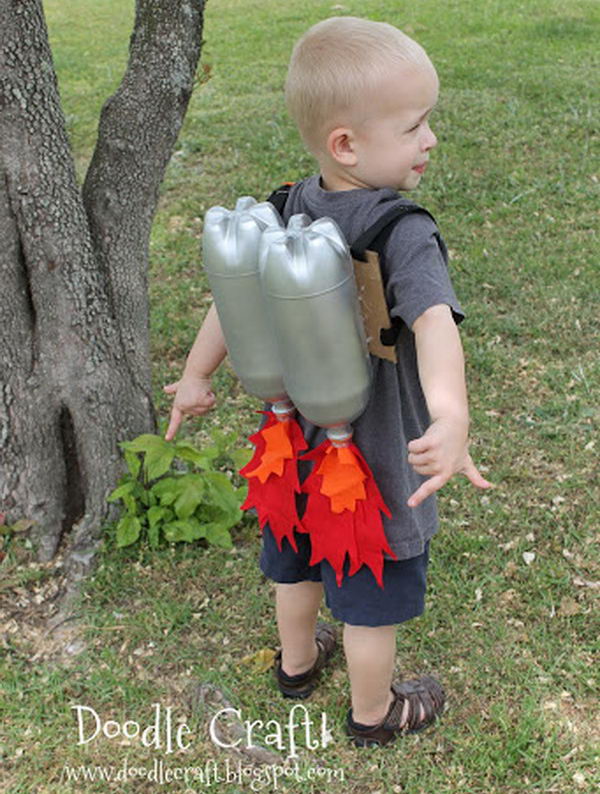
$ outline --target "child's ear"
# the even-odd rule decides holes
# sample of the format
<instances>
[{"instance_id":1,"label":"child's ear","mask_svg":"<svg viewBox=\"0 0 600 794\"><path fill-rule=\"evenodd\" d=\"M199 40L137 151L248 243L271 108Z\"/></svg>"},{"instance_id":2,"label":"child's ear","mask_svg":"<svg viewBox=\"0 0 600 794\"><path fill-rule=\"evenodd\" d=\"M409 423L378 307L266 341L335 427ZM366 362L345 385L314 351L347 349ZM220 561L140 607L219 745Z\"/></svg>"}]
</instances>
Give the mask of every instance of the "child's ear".
<instances>
[{"instance_id":1,"label":"child's ear","mask_svg":"<svg viewBox=\"0 0 600 794\"><path fill-rule=\"evenodd\" d=\"M355 148L354 134L350 128L345 128L339 127L330 132L327 139L327 150L329 155L339 164L347 167L356 165L357 159Z\"/></svg>"}]
</instances>

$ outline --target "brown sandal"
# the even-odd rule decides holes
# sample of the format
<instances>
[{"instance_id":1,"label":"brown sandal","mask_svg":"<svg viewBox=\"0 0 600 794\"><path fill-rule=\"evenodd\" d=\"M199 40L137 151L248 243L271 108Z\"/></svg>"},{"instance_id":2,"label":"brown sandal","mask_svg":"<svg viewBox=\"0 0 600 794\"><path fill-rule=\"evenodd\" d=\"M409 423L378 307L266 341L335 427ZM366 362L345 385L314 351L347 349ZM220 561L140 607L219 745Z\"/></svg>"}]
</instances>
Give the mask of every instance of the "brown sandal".
<instances>
[{"instance_id":1,"label":"brown sandal","mask_svg":"<svg viewBox=\"0 0 600 794\"><path fill-rule=\"evenodd\" d=\"M337 628L332 624L320 622L316 625L315 639L319 652L313 667L297 677L292 677L298 680L290 681L284 680L282 676L281 663L282 651L278 651L275 656L275 674L279 688L284 697L303 699L308 697L314 690L321 671L334 653L337 643Z\"/></svg>"},{"instance_id":2,"label":"brown sandal","mask_svg":"<svg viewBox=\"0 0 600 794\"><path fill-rule=\"evenodd\" d=\"M417 733L425 729L439 718L444 711L445 693L440 683L431 676L423 676L417 679L413 679L403 682L393 682L391 688L395 697L385 717L379 724L366 728L358 728L352 720L352 708L347 713L346 733L351 736L354 744L359 747L382 746L396 739L399 735ZM404 705L408 700L408 710L405 724L401 723ZM425 715L421 720L421 706Z\"/></svg>"}]
</instances>

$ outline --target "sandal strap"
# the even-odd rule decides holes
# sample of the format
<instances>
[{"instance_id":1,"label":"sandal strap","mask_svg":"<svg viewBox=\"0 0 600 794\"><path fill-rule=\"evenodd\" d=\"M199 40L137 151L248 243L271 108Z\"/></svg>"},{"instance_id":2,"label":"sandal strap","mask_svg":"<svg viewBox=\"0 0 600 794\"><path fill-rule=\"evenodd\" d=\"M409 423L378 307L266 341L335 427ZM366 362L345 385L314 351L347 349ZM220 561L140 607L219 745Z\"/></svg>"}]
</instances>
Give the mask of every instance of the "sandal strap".
<instances>
[{"instance_id":1,"label":"sandal strap","mask_svg":"<svg viewBox=\"0 0 600 794\"><path fill-rule=\"evenodd\" d=\"M315 632L315 639L318 646L324 653L326 657L329 657L333 652L336 646L337 640L337 633L336 629L332 624L324 623L318 623Z\"/></svg>"},{"instance_id":2,"label":"sandal strap","mask_svg":"<svg viewBox=\"0 0 600 794\"><path fill-rule=\"evenodd\" d=\"M319 651L313 667L303 673L297 682L281 681L281 668L282 650L278 650L275 655L275 671L281 691L289 696L301 697L305 695L310 694L321 671L328 663L336 648L337 642L337 631L334 625L322 622L318 622L315 628L315 640Z\"/></svg>"},{"instance_id":3,"label":"sandal strap","mask_svg":"<svg viewBox=\"0 0 600 794\"><path fill-rule=\"evenodd\" d=\"M431 676L423 676L423 677L402 682L393 682L392 689L396 698L384 723L396 726L400 726L405 701L408 701L407 723L402 728L406 731L418 730L432 723L442 713L445 702L445 693L439 682ZM421 706L425 715L421 718Z\"/></svg>"}]
</instances>

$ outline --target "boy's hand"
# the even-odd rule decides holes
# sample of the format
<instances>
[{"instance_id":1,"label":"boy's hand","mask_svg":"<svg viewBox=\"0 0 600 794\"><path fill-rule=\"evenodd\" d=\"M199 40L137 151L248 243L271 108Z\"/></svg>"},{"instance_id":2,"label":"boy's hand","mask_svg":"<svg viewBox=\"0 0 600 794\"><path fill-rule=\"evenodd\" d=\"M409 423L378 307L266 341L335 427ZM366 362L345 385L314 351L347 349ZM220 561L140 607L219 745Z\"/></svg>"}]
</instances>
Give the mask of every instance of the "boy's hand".
<instances>
[{"instance_id":1,"label":"boy's hand","mask_svg":"<svg viewBox=\"0 0 600 794\"><path fill-rule=\"evenodd\" d=\"M214 407L216 399L211 387L211 378L196 377L191 375L184 375L180 381L166 385L163 390L168 394L176 394L171 413L169 426L165 435L165 440L170 441L174 438L184 415L202 415Z\"/></svg>"},{"instance_id":2,"label":"boy's hand","mask_svg":"<svg viewBox=\"0 0 600 794\"><path fill-rule=\"evenodd\" d=\"M468 444L465 431L462 424L447 420L439 419L431 424L423 436L410 442L408 446L408 461L416 472L430 477L411 496L406 504L411 507L416 507L429 496L438 490L455 474L459 472L465 474L474 486L484 489L492 487L491 483L484 479L475 466L467 450Z\"/></svg>"}]
</instances>

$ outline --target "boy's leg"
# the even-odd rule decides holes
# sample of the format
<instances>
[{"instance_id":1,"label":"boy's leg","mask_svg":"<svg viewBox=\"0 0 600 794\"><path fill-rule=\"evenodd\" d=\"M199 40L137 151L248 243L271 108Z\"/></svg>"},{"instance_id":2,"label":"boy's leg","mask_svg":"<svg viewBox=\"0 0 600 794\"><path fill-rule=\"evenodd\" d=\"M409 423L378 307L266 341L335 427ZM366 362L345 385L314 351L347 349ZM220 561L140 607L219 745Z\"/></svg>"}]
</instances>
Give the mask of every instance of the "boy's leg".
<instances>
[{"instance_id":1,"label":"boy's leg","mask_svg":"<svg viewBox=\"0 0 600 794\"><path fill-rule=\"evenodd\" d=\"M393 699L391 688L396 652L396 625L376 627L344 624L344 647L347 663L351 689L353 720L362 724L371 725L378 723L385 717Z\"/></svg>"},{"instance_id":2,"label":"boy's leg","mask_svg":"<svg viewBox=\"0 0 600 794\"><path fill-rule=\"evenodd\" d=\"M277 621L282 650L281 667L288 676L298 675L310 669L314 664L318 655L318 649L315 639L316 621L323 594L323 583L309 580L291 584L277 583L276 588L276 607Z\"/></svg>"},{"instance_id":3,"label":"boy's leg","mask_svg":"<svg viewBox=\"0 0 600 794\"><path fill-rule=\"evenodd\" d=\"M344 648L346 656L351 689L352 707L352 721L367 726L373 726L381 722L385 718L394 699L394 695L391 689L395 663L397 625L375 627L344 624ZM409 717L409 701L405 700L399 724L404 725ZM426 712L420 704L418 720L423 720Z\"/></svg>"},{"instance_id":4,"label":"boy's leg","mask_svg":"<svg viewBox=\"0 0 600 794\"><path fill-rule=\"evenodd\" d=\"M317 618L323 595L323 587L319 565L310 566L311 550L310 540L307 533L294 532L296 550L285 537L280 548L267 522L263 528L260 567L264 575L275 582L276 608L277 622L281 645L281 657L274 668L290 677L299 676L308 671L314 666L319 654L316 638L319 633ZM323 648L325 660L330 654L331 638Z\"/></svg>"}]
</instances>

